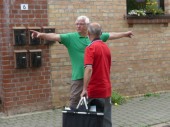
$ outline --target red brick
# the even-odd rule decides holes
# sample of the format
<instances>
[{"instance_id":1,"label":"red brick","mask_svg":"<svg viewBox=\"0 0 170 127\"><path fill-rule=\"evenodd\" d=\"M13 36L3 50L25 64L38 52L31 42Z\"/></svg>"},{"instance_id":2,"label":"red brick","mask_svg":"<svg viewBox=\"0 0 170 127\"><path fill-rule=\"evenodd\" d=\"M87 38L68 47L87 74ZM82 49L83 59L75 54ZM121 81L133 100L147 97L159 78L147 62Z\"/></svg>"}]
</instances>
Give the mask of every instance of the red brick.
<instances>
[{"instance_id":1,"label":"red brick","mask_svg":"<svg viewBox=\"0 0 170 127\"><path fill-rule=\"evenodd\" d=\"M21 101L28 99L26 95L24 96L20 96L19 99Z\"/></svg>"},{"instance_id":2,"label":"red brick","mask_svg":"<svg viewBox=\"0 0 170 127\"><path fill-rule=\"evenodd\" d=\"M21 92L17 92L17 96L29 95L29 92L27 91L19 91Z\"/></svg>"},{"instance_id":3,"label":"red brick","mask_svg":"<svg viewBox=\"0 0 170 127\"><path fill-rule=\"evenodd\" d=\"M51 89L43 89L43 93L50 93L51 91Z\"/></svg>"},{"instance_id":4,"label":"red brick","mask_svg":"<svg viewBox=\"0 0 170 127\"><path fill-rule=\"evenodd\" d=\"M28 91L32 90L33 89L32 86L27 86L26 89Z\"/></svg>"},{"instance_id":5,"label":"red brick","mask_svg":"<svg viewBox=\"0 0 170 127\"><path fill-rule=\"evenodd\" d=\"M4 106L7 107L11 107L16 106L16 102L12 101L8 101L10 102L4 102Z\"/></svg>"},{"instance_id":6,"label":"red brick","mask_svg":"<svg viewBox=\"0 0 170 127\"><path fill-rule=\"evenodd\" d=\"M20 106L24 104L24 101L17 101L17 105Z\"/></svg>"},{"instance_id":7,"label":"red brick","mask_svg":"<svg viewBox=\"0 0 170 127\"><path fill-rule=\"evenodd\" d=\"M11 81L11 83L7 83L3 84L3 88L6 89L15 87L15 83L14 85ZM9 80L9 82L10 82L10 81Z\"/></svg>"},{"instance_id":8,"label":"red brick","mask_svg":"<svg viewBox=\"0 0 170 127\"><path fill-rule=\"evenodd\" d=\"M30 94L35 94L40 93L38 94L42 93L42 90L34 90L30 91Z\"/></svg>"},{"instance_id":9,"label":"red brick","mask_svg":"<svg viewBox=\"0 0 170 127\"><path fill-rule=\"evenodd\" d=\"M3 82L7 88L7 85L5 84L9 84L13 82L12 81L8 79L3 79Z\"/></svg>"},{"instance_id":10,"label":"red brick","mask_svg":"<svg viewBox=\"0 0 170 127\"><path fill-rule=\"evenodd\" d=\"M8 98L8 97L12 97L16 96L16 93L14 92L6 93L8 92L4 93L4 96Z\"/></svg>"},{"instance_id":11,"label":"red brick","mask_svg":"<svg viewBox=\"0 0 170 127\"><path fill-rule=\"evenodd\" d=\"M31 99L29 100L22 101L25 103L23 104L35 103L36 101L36 99Z\"/></svg>"}]
</instances>

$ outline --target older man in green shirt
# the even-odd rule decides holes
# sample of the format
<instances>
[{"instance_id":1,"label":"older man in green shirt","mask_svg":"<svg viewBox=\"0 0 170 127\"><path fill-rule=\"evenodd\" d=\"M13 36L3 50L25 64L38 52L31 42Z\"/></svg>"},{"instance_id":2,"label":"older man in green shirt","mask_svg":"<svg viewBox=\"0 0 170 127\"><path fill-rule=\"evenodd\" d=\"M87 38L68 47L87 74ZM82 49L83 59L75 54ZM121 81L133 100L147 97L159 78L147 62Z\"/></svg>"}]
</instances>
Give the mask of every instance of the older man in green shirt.
<instances>
[{"instance_id":1,"label":"older man in green shirt","mask_svg":"<svg viewBox=\"0 0 170 127\"><path fill-rule=\"evenodd\" d=\"M41 38L47 40L57 41L66 46L67 49L69 54L72 66L72 79L70 97L70 107L71 107L75 108L77 105L80 99L80 95L82 91L83 85L84 67L84 51L86 47L90 44L90 40L88 39L87 32L87 27L90 22L88 17L86 16L80 16L76 19L75 23L77 31L77 32L63 34L47 33L42 33L37 31L31 30L32 34L32 38ZM131 31L126 31L128 32L121 32L117 33L113 32L109 33L102 33L101 37L100 37L103 42L105 42L108 40L116 39L124 37L130 37L133 35Z\"/></svg>"}]
</instances>

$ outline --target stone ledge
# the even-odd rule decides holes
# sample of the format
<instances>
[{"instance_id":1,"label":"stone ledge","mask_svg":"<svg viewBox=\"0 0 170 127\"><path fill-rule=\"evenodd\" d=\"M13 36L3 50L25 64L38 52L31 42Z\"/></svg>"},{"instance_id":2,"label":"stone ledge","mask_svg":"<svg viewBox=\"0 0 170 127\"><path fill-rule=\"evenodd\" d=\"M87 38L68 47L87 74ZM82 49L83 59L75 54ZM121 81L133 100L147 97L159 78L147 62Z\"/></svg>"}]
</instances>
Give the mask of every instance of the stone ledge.
<instances>
[{"instance_id":1,"label":"stone ledge","mask_svg":"<svg viewBox=\"0 0 170 127\"><path fill-rule=\"evenodd\" d=\"M164 24L165 27L167 27L169 22L170 22L170 15L156 15L142 16L135 16L127 15L126 17L125 15L128 25L129 23L129 27L133 27L133 24Z\"/></svg>"}]
</instances>

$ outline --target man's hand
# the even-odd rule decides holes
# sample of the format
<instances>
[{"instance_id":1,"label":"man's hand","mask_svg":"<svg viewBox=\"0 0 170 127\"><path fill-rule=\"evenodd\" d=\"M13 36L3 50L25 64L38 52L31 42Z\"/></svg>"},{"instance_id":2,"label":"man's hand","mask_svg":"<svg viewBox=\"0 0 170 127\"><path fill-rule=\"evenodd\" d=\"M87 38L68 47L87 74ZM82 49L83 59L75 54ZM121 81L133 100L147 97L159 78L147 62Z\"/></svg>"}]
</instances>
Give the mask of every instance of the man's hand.
<instances>
[{"instance_id":1,"label":"man's hand","mask_svg":"<svg viewBox=\"0 0 170 127\"><path fill-rule=\"evenodd\" d=\"M33 30L29 30L33 33L31 35L32 39L37 38L39 38L41 33L37 31Z\"/></svg>"},{"instance_id":2,"label":"man's hand","mask_svg":"<svg viewBox=\"0 0 170 127\"><path fill-rule=\"evenodd\" d=\"M131 37L134 36L132 32L133 31L128 31L126 32L125 33L125 37L133 38Z\"/></svg>"},{"instance_id":3,"label":"man's hand","mask_svg":"<svg viewBox=\"0 0 170 127\"><path fill-rule=\"evenodd\" d=\"M81 94L81 97L87 97L87 90L83 90Z\"/></svg>"}]
</instances>

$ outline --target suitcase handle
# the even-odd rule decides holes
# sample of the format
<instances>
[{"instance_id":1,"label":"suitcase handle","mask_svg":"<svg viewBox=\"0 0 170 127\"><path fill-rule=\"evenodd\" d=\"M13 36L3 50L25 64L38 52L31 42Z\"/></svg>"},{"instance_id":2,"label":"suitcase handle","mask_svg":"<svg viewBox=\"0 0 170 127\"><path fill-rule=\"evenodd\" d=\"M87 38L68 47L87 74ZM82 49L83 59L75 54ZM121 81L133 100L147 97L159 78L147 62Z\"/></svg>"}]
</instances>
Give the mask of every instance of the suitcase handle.
<instances>
[{"instance_id":1,"label":"suitcase handle","mask_svg":"<svg viewBox=\"0 0 170 127\"><path fill-rule=\"evenodd\" d=\"M83 102L87 111L88 110L87 101L85 97L81 97L81 98L76 108L77 109L81 106L79 105L83 105Z\"/></svg>"}]
</instances>

